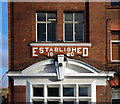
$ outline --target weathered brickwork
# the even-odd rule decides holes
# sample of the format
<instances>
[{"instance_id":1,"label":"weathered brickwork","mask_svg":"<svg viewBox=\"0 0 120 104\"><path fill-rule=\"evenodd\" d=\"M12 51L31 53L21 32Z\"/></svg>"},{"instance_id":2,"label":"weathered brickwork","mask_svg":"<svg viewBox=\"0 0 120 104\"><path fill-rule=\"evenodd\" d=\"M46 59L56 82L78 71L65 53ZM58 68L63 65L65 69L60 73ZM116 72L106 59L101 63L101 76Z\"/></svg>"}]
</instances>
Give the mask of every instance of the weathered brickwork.
<instances>
[{"instance_id":1,"label":"weathered brickwork","mask_svg":"<svg viewBox=\"0 0 120 104\"><path fill-rule=\"evenodd\" d=\"M83 57L76 55L78 56L71 57L74 59L79 60L91 65L91 66L95 67L100 70L115 70L119 71L119 69L118 65L120 65L120 63L111 63L110 58L110 43L111 25L116 25L120 26L120 19L119 17L120 11L119 7L118 9L111 8L107 2L107 6L106 8L105 5L106 5L104 2L100 2L94 3L96 2L84 3L79 2L67 3L60 3L62 2L56 3L50 3L52 2L46 3L37 3L22 2L16 3L18 2L14 3L8 3L8 13L9 19L8 17L9 23L8 21L9 31L9 70L19 71L22 70L31 65L42 60L48 59L48 57L43 55L37 58L32 58L31 55L31 50L30 43L35 43L36 41L36 19L35 21L36 16L36 12L45 11L53 11L57 13L57 40L59 40L63 41L63 14L65 11L69 11L73 12L80 11L84 12L85 20L85 25L84 23L85 29L85 37L86 43L91 43L92 47L91 45L89 52L89 57L87 58L81 58ZM9 101L12 102L25 102L26 100L26 91L25 86L14 86L13 88L13 80L9 78L9 92L10 90ZM106 95L108 98L107 97L108 102L111 102L111 99L110 86L108 82L108 86L97 86L96 91L97 89L97 102L106 102L106 97L102 95ZM107 26L106 23L106 19L112 19L107 21ZM107 59L108 63L105 63ZM106 36L106 31L107 33L107 39ZM106 88L107 90L109 92L106 92ZM106 51L107 53L107 58L106 55ZM107 41L107 45L106 47L106 43ZM108 69L107 67L108 64Z\"/></svg>"},{"instance_id":2,"label":"weathered brickwork","mask_svg":"<svg viewBox=\"0 0 120 104\"><path fill-rule=\"evenodd\" d=\"M57 39L59 40L63 40L63 13L66 11L83 11L85 15L85 26L86 28L86 20L88 21L86 18L86 15L88 11L86 11L86 4L84 3L12 3L14 4L10 3L14 6L11 7L14 9L14 13L11 13L11 18L15 18L14 19L12 22L13 25L11 26L9 26L9 30L13 27L14 30L10 32L14 39L11 39L11 37L9 37L9 40L11 40L10 44L9 44L12 49L10 51L11 56L14 56L14 58L12 57L10 58L11 62L14 66L13 68L10 68L10 70L22 70L28 66L36 62L48 58L45 56L39 56L41 57L36 59L31 57L30 48L29 44L35 42L36 40L36 28L35 13L39 11L57 11ZM88 58L83 58L75 56L74 58L78 57L76 58L79 60L85 61L87 63L101 70L104 70L105 64L105 48L106 44L105 31L105 3L89 3L89 26L89 36L88 35L87 31L88 29L85 28L85 33L86 35L84 36L89 37L89 41L86 37L86 42L88 42L88 40L92 45L92 47L90 49L90 57Z\"/></svg>"}]
</instances>

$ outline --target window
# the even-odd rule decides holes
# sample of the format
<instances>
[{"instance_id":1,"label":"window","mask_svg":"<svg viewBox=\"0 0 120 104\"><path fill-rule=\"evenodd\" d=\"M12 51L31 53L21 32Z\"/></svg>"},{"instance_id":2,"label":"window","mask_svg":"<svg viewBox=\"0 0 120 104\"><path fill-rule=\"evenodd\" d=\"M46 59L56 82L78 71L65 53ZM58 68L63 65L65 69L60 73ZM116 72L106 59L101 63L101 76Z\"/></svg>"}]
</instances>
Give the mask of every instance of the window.
<instances>
[{"instance_id":1,"label":"window","mask_svg":"<svg viewBox=\"0 0 120 104\"><path fill-rule=\"evenodd\" d=\"M64 41L81 42L84 42L84 13L64 13Z\"/></svg>"},{"instance_id":2,"label":"window","mask_svg":"<svg viewBox=\"0 0 120 104\"><path fill-rule=\"evenodd\" d=\"M48 101L48 103L46 104L59 104L59 101Z\"/></svg>"},{"instance_id":3,"label":"window","mask_svg":"<svg viewBox=\"0 0 120 104\"><path fill-rule=\"evenodd\" d=\"M41 86L39 87L33 87L33 96L39 97L43 97L43 87Z\"/></svg>"},{"instance_id":4,"label":"window","mask_svg":"<svg viewBox=\"0 0 120 104\"><path fill-rule=\"evenodd\" d=\"M43 42L41 41L46 42L50 41L53 42L57 40L56 37L57 39L57 32L56 31L57 27L56 29L57 25L57 20L56 13L37 13L36 16L36 41L39 42Z\"/></svg>"},{"instance_id":5,"label":"window","mask_svg":"<svg viewBox=\"0 0 120 104\"><path fill-rule=\"evenodd\" d=\"M79 104L91 104L89 100L81 100L80 99Z\"/></svg>"},{"instance_id":6,"label":"window","mask_svg":"<svg viewBox=\"0 0 120 104\"><path fill-rule=\"evenodd\" d=\"M112 104L119 104L120 102L120 88L118 87L114 88L112 88Z\"/></svg>"},{"instance_id":7,"label":"window","mask_svg":"<svg viewBox=\"0 0 120 104\"><path fill-rule=\"evenodd\" d=\"M51 96L57 96L58 98L59 94L59 87L57 86L48 86L48 94L49 98Z\"/></svg>"},{"instance_id":8,"label":"window","mask_svg":"<svg viewBox=\"0 0 120 104\"><path fill-rule=\"evenodd\" d=\"M120 30L112 30L111 33L111 61L114 62L120 62Z\"/></svg>"},{"instance_id":9,"label":"window","mask_svg":"<svg viewBox=\"0 0 120 104\"><path fill-rule=\"evenodd\" d=\"M90 86L88 85L83 85L79 86L79 96L90 96Z\"/></svg>"},{"instance_id":10,"label":"window","mask_svg":"<svg viewBox=\"0 0 120 104\"><path fill-rule=\"evenodd\" d=\"M79 104L88 104L90 103L92 98L91 95L91 85L89 84L90 85L86 84L88 85L74 84L45 84L43 85L33 85L33 91L32 98L31 98L33 102L33 104L43 104L43 102L46 102L48 104L60 104L62 101L62 104L76 104L76 101ZM36 90L37 87L37 97L34 91Z\"/></svg>"},{"instance_id":11,"label":"window","mask_svg":"<svg viewBox=\"0 0 120 104\"><path fill-rule=\"evenodd\" d=\"M75 93L74 86L69 85L71 86L68 85L64 85L63 88L63 96L75 96Z\"/></svg>"},{"instance_id":12,"label":"window","mask_svg":"<svg viewBox=\"0 0 120 104\"><path fill-rule=\"evenodd\" d=\"M42 101L33 101L33 104L44 104L44 102Z\"/></svg>"},{"instance_id":13,"label":"window","mask_svg":"<svg viewBox=\"0 0 120 104\"><path fill-rule=\"evenodd\" d=\"M111 6L120 6L120 1L111 0Z\"/></svg>"},{"instance_id":14,"label":"window","mask_svg":"<svg viewBox=\"0 0 120 104\"><path fill-rule=\"evenodd\" d=\"M65 100L64 99L63 104L76 104L74 102L76 101L72 101L68 100L69 101Z\"/></svg>"}]
</instances>

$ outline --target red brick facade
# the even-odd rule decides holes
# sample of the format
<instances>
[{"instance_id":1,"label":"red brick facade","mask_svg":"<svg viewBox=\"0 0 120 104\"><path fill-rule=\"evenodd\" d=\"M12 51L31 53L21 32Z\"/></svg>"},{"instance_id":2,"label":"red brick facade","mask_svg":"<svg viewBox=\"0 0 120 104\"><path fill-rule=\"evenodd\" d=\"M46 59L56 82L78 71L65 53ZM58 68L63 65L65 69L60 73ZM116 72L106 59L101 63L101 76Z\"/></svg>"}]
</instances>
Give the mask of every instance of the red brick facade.
<instances>
[{"instance_id":1,"label":"red brick facade","mask_svg":"<svg viewBox=\"0 0 120 104\"><path fill-rule=\"evenodd\" d=\"M30 43L35 43L36 41L36 28L35 13L39 11L53 11L57 12L57 40L63 40L63 13L66 11L72 11L72 12L76 11L80 11L84 12L85 18L85 37L86 43L91 43L92 47L91 45L89 52L89 57L87 58L83 58L80 56L74 56L73 59L76 59L84 62L90 65L95 67L100 70L111 70L115 70L119 71L120 68L118 66L120 63L112 63L110 60L110 44L111 25L116 25L120 26L120 20L119 16L120 10L119 8L115 9L110 7L109 3L99 2L82 3L82 2L65 3L58 2L60 3L54 3L50 2L46 3L42 3L36 2L38 3L32 2L33 3L25 2L16 2L14 3L8 3L9 25L9 70L12 71L18 71L22 70L31 65L42 60L48 59L48 57L43 55L37 58L32 58L31 55L31 50ZM10 90L9 97L9 102L25 102L26 100L26 90L25 86L14 86L13 88L13 82L11 78L9 80L9 92ZM97 102L106 102L106 98L104 95L108 96L107 97L108 102L111 102L111 99L110 86L108 82L108 86L97 86L96 91L97 89ZM106 45L106 19L110 19L108 18L112 19L107 21L107 46ZM107 64L106 59L106 57L108 62ZM107 58L106 55L106 51L107 53ZM107 3L107 7L106 9L106 5ZM107 88L107 92L106 94L106 90Z\"/></svg>"}]
</instances>

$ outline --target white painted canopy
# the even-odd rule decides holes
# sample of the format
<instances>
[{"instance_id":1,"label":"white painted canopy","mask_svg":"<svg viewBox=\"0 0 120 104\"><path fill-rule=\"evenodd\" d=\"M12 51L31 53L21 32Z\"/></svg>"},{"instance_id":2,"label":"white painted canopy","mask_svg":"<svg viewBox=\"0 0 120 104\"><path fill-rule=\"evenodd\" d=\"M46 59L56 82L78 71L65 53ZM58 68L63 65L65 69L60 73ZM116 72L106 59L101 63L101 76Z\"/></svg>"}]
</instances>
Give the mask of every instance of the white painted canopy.
<instances>
[{"instance_id":1,"label":"white painted canopy","mask_svg":"<svg viewBox=\"0 0 120 104\"><path fill-rule=\"evenodd\" d=\"M65 78L66 76L79 77L77 76L87 77L92 76L90 77L94 76L99 77L112 76L110 77L114 76L114 72L107 72L107 75L105 71L100 71L94 67L91 66L83 62L76 60L67 58L67 61L64 61L63 64L65 63L66 65L64 67L64 74ZM45 77L50 76L58 76L59 72L55 71L57 70L56 68L54 59L50 59L42 61L41 61L34 64L28 67L22 71L12 71L8 72L8 76L14 77L15 76L27 76L25 77L30 76L28 77L33 76L44 76L42 77L47 76Z\"/></svg>"}]
</instances>

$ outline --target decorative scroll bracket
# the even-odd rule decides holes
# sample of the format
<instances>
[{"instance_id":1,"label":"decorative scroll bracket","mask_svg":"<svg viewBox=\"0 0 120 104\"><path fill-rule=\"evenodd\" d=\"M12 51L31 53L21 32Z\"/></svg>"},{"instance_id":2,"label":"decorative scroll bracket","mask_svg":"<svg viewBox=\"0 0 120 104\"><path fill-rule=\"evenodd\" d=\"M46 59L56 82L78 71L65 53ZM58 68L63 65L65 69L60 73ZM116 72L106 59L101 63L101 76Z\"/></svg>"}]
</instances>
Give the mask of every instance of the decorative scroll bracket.
<instances>
[{"instance_id":1,"label":"decorative scroll bracket","mask_svg":"<svg viewBox=\"0 0 120 104\"><path fill-rule=\"evenodd\" d=\"M58 80L64 80L64 76L66 65L66 60L65 62L64 58L65 60L64 55L59 55L58 54L57 59L55 62L55 66L57 74Z\"/></svg>"}]
</instances>

